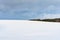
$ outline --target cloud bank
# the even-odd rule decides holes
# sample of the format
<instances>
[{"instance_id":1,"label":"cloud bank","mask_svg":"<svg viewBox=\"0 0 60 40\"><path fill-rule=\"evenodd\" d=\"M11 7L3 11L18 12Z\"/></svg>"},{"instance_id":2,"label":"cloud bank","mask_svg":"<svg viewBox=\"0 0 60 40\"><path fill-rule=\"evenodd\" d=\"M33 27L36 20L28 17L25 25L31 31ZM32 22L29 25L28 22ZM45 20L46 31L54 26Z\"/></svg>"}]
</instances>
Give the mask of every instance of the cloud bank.
<instances>
[{"instance_id":1,"label":"cloud bank","mask_svg":"<svg viewBox=\"0 0 60 40\"><path fill-rule=\"evenodd\" d=\"M54 15L58 14L56 15L60 14L60 0L0 0L0 19L26 19L37 18L41 18L45 17L47 14L50 15L50 14ZM45 13L45 16L44 15ZM49 16L49 17L50 17L51 16ZM53 16L52 15L52 17L53 17Z\"/></svg>"}]
</instances>

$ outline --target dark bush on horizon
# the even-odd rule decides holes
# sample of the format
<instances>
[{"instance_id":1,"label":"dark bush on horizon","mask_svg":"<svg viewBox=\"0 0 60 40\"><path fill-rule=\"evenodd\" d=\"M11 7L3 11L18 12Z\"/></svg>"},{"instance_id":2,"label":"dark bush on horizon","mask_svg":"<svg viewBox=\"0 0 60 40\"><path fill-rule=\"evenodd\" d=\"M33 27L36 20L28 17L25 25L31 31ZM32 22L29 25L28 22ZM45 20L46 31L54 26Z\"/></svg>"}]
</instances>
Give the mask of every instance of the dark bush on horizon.
<instances>
[{"instance_id":1,"label":"dark bush on horizon","mask_svg":"<svg viewBox=\"0 0 60 40\"><path fill-rule=\"evenodd\" d=\"M60 18L56 18L52 19L41 19L43 20L39 19L29 19L32 21L41 21L52 22L60 22Z\"/></svg>"}]
</instances>

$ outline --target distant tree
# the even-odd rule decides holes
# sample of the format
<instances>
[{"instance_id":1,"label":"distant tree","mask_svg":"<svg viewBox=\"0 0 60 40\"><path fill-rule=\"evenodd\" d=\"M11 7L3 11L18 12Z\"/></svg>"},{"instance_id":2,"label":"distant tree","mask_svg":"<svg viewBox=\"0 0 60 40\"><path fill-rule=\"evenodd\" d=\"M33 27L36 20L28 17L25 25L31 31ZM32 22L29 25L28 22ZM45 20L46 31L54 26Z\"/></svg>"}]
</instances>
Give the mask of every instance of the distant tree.
<instances>
[{"instance_id":1,"label":"distant tree","mask_svg":"<svg viewBox=\"0 0 60 40\"><path fill-rule=\"evenodd\" d=\"M38 19L29 19L32 21L41 21L52 22L60 22L60 18L57 18L53 19L42 19L44 20Z\"/></svg>"}]
</instances>

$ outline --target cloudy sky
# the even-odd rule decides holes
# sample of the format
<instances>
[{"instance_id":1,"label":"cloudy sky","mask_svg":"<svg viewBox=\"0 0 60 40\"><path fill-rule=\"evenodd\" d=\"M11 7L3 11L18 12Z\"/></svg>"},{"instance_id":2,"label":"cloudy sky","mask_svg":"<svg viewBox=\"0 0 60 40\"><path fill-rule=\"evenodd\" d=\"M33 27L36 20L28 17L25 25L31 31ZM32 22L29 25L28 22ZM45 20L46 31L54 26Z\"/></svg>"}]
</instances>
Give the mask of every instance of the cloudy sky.
<instances>
[{"instance_id":1,"label":"cloudy sky","mask_svg":"<svg viewBox=\"0 0 60 40\"><path fill-rule=\"evenodd\" d=\"M60 18L60 0L0 0L0 19L22 19L22 20L26 19L39 18L41 19L46 18Z\"/></svg>"}]
</instances>

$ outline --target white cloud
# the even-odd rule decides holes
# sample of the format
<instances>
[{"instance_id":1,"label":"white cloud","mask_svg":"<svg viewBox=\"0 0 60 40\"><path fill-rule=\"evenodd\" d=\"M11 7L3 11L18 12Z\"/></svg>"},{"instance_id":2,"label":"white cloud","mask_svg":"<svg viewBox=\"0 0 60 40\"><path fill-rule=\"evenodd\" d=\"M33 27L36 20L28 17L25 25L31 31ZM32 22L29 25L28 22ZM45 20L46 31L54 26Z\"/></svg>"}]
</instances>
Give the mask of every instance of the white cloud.
<instances>
[{"instance_id":1,"label":"white cloud","mask_svg":"<svg viewBox=\"0 0 60 40\"><path fill-rule=\"evenodd\" d=\"M60 7L54 6L55 5L52 5L48 6L45 10L44 8L45 12L44 12L42 17L45 18L60 18Z\"/></svg>"},{"instance_id":2,"label":"white cloud","mask_svg":"<svg viewBox=\"0 0 60 40\"><path fill-rule=\"evenodd\" d=\"M45 19L46 18L60 18L60 7L52 5L49 5L49 6L43 9L41 14L37 15L35 18Z\"/></svg>"},{"instance_id":3,"label":"white cloud","mask_svg":"<svg viewBox=\"0 0 60 40\"><path fill-rule=\"evenodd\" d=\"M43 18L42 19L48 18L46 19L51 18L49 19L56 18L60 18L60 13L56 13L58 14L43 14Z\"/></svg>"}]
</instances>

